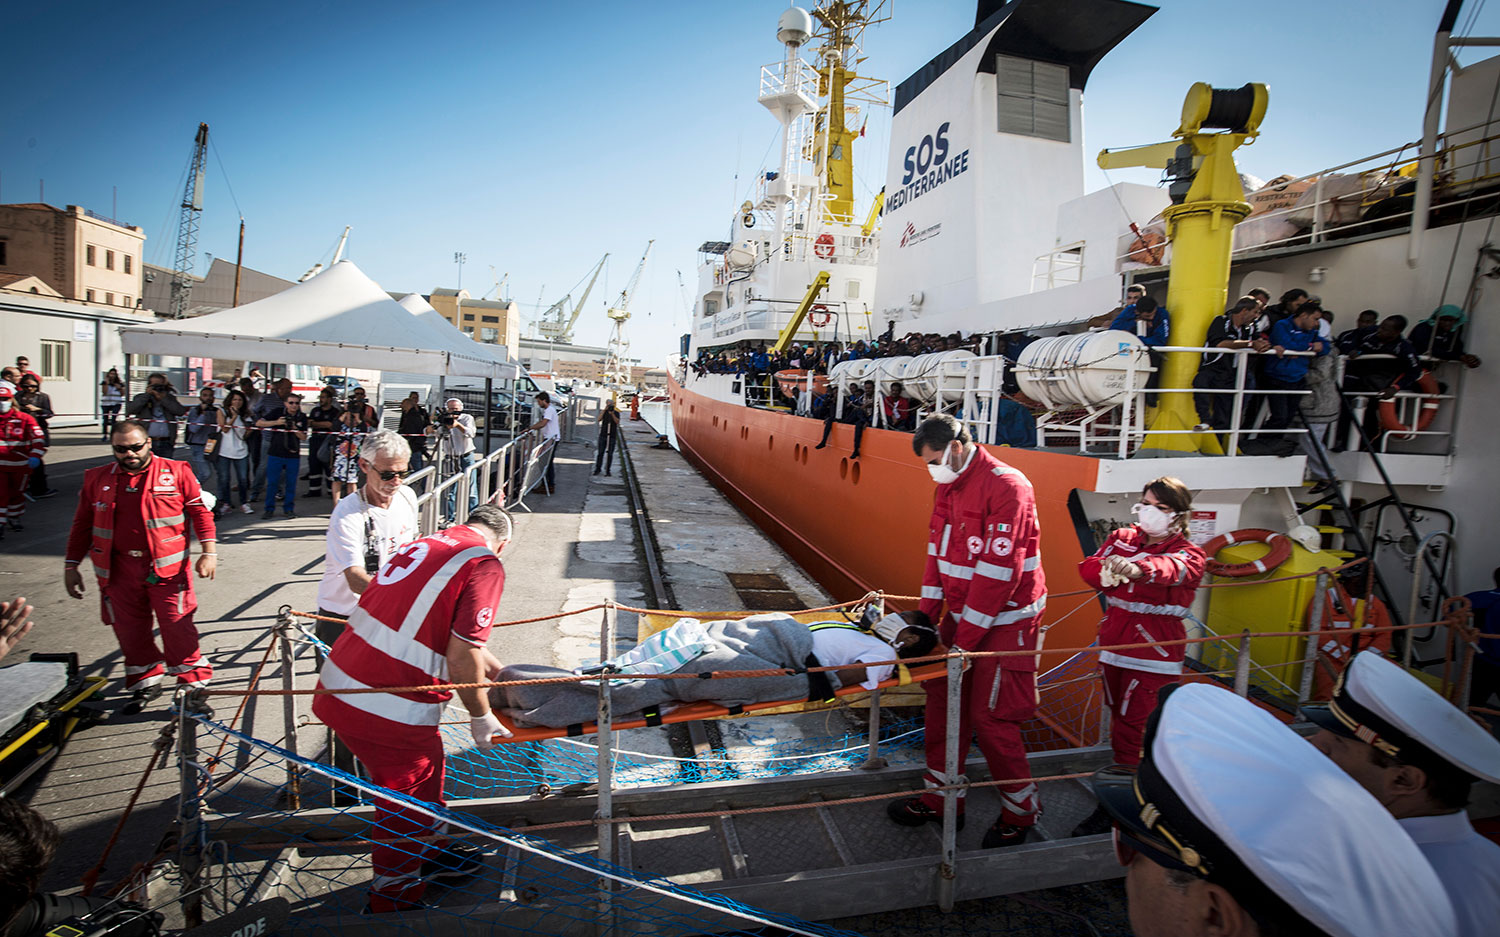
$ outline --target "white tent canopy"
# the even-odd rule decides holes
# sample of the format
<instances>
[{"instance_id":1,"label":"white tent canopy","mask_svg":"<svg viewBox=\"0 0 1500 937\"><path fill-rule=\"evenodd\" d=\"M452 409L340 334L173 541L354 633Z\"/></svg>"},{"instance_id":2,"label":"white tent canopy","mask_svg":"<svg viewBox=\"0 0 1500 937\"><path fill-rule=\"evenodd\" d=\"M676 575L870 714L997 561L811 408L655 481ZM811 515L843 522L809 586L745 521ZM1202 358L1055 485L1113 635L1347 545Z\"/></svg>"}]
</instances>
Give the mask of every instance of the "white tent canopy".
<instances>
[{"instance_id":1,"label":"white tent canopy","mask_svg":"<svg viewBox=\"0 0 1500 937\"><path fill-rule=\"evenodd\" d=\"M342 261L317 276L258 302L186 320L170 320L146 327L120 329L122 349L130 354L190 356L418 373L443 377L512 378L518 373L515 365L506 361L503 349L472 341L453 329L454 337L446 336L393 300L350 261Z\"/></svg>"},{"instance_id":2,"label":"white tent canopy","mask_svg":"<svg viewBox=\"0 0 1500 937\"><path fill-rule=\"evenodd\" d=\"M473 345L479 354L489 355L501 362L507 362L506 349L500 345L475 341L456 328L444 317L420 294L410 293L396 301L418 320L431 329L446 342L461 342Z\"/></svg>"}]
</instances>

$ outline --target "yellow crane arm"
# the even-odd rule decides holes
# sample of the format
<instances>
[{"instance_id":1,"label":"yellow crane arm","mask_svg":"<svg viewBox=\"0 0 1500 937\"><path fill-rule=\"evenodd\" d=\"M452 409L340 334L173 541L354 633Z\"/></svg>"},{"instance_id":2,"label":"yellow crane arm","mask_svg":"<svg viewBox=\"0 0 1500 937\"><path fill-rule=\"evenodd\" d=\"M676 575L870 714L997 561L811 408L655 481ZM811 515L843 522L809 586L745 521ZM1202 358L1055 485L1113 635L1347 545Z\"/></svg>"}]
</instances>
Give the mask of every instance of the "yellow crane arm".
<instances>
[{"instance_id":1,"label":"yellow crane arm","mask_svg":"<svg viewBox=\"0 0 1500 937\"><path fill-rule=\"evenodd\" d=\"M1180 141L1175 140L1155 144L1116 150L1101 150L1096 160L1099 167L1105 170L1134 167L1165 168L1168 161L1173 158Z\"/></svg>"},{"instance_id":2,"label":"yellow crane arm","mask_svg":"<svg viewBox=\"0 0 1500 937\"><path fill-rule=\"evenodd\" d=\"M819 295L827 288L830 279L828 271L824 270L819 272L794 311L790 320L779 336L771 351L774 355L780 353L790 345L796 333Z\"/></svg>"},{"instance_id":3,"label":"yellow crane arm","mask_svg":"<svg viewBox=\"0 0 1500 937\"><path fill-rule=\"evenodd\" d=\"M869 238L872 234L879 221L885 198L885 190L883 186L873 201L866 219L862 227L862 233L865 238Z\"/></svg>"}]
</instances>

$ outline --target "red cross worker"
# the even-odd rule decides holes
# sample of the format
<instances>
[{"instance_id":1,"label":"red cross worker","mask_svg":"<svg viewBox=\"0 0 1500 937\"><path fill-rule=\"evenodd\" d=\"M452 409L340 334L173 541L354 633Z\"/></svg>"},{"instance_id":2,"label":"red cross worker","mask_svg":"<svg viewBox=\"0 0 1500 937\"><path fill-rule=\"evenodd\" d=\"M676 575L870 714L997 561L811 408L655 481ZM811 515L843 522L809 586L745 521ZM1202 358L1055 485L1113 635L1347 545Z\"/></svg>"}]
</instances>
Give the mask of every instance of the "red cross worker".
<instances>
[{"instance_id":1,"label":"red cross worker","mask_svg":"<svg viewBox=\"0 0 1500 937\"><path fill-rule=\"evenodd\" d=\"M443 805L445 754L439 726L452 693L447 684L471 684L495 677L502 665L486 648L504 585L504 572L499 556L511 537L511 518L497 506L484 505L471 512L466 523L404 545L384 564L363 593L321 669L319 688L335 692L314 696L313 712L364 765L373 783L423 802ZM483 864L483 851L469 844L444 842L431 836L444 826L432 814L377 795L369 911L381 913L421 908L427 882L460 879L473 874ZM477 747L488 751L495 736L508 734L491 711L483 688L466 687L456 690L470 717L470 729ZM392 692L336 692L391 687Z\"/></svg>"},{"instance_id":2,"label":"red cross worker","mask_svg":"<svg viewBox=\"0 0 1500 937\"><path fill-rule=\"evenodd\" d=\"M1040 533L1031 484L1020 471L999 461L974 442L954 417L941 415L926 419L913 436L913 447L937 483L919 608L939 625L940 639L951 649L973 651L1036 651L1046 598L1045 578L1040 563ZM958 729L960 752L966 752L971 739L979 746L994 779L1013 779L999 788L1003 809L982 840L984 849L1022 844L1037 820L1040 804L1021 737L1021 727L1035 713L1037 654L978 657L963 675L961 721ZM959 782L946 774L947 680L927 681L925 714L926 786L935 788ZM913 826L941 819L942 797L934 790L916 798L893 802L887 813L895 822Z\"/></svg>"}]
</instances>

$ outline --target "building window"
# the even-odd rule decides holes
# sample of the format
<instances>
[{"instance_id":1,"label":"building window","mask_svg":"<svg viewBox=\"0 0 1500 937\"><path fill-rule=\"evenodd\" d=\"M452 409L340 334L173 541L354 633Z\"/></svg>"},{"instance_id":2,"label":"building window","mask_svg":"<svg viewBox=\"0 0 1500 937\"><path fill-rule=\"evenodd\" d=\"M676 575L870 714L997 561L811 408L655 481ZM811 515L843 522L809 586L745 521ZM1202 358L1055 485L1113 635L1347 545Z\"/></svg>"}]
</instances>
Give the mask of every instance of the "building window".
<instances>
[{"instance_id":1,"label":"building window","mask_svg":"<svg viewBox=\"0 0 1500 937\"><path fill-rule=\"evenodd\" d=\"M481 321L485 323L499 323L499 316L481 315Z\"/></svg>"},{"instance_id":2,"label":"building window","mask_svg":"<svg viewBox=\"0 0 1500 937\"><path fill-rule=\"evenodd\" d=\"M479 331L481 341L489 343L497 343L499 337L498 330L494 328L485 327L481 327Z\"/></svg>"},{"instance_id":3,"label":"building window","mask_svg":"<svg viewBox=\"0 0 1500 937\"><path fill-rule=\"evenodd\" d=\"M86 264L90 266L95 266L96 264L95 247L92 245L86 245Z\"/></svg>"},{"instance_id":4,"label":"building window","mask_svg":"<svg viewBox=\"0 0 1500 937\"><path fill-rule=\"evenodd\" d=\"M1003 55L996 56L998 132L1037 137L1062 142L1070 142L1069 111L1069 72L1066 66Z\"/></svg>"},{"instance_id":5,"label":"building window","mask_svg":"<svg viewBox=\"0 0 1500 937\"><path fill-rule=\"evenodd\" d=\"M105 292L105 303L110 305L114 305L114 294L111 292Z\"/></svg>"},{"instance_id":6,"label":"building window","mask_svg":"<svg viewBox=\"0 0 1500 937\"><path fill-rule=\"evenodd\" d=\"M95 291L91 289L85 291L85 301L89 302L93 302L95 299Z\"/></svg>"},{"instance_id":7,"label":"building window","mask_svg":"<svg viewBox=\"0 0 1500 937\"><path fill-rule=\"evenodd\" d=\"M851 279L846 282L846 298L858 298L860 295L860 281Z\"/></svg>"},{"instance_id":8,"label":"building window","mask_svg":"<svg viewBox=\"0 0 1500 937\"><path fill-rule=\"evenodd\" d=\"M114 267L115 256L114 251L110 250L105 250L105 268L113 271Z\"/></svg>"},{"instance_id":9,"label":"building window","mask_svg":"<svg viewBox=\"0 0 1500 937\"><path fill-rule=\"evenodd\" d=\"M131 298L127 295L123 295L121 305L127 308L131 306Z\"/></svg>"},{"instance_id":10,"label":"building window","mask_svg":"<svg viewBox=\"0 0 1500 937\"><path fill-rule=\"evenodd\" d=\"M463 322L474 322L475 318L474 314L463 314Z\"/></svg>"},{"instance_id":11,"label":"building window","mask_svg":"<svg viewBox=\"0 0 1500 937\"><path fill-rule=\"evenodd\" d=\"M45 379L57 379L66 380L70 379L71 350L71 343L67 341L41 340L41 377Z\"/></svg>"},{"instance_id":12,"label":"building window","mask_svg":"<svg viewBox=\"0 0 1500 937\"><path fill-rule=\"evenodd\" d=\"M0 266L5 266L7 263L6 253L7 243L5 240L0 240Z\"/></svg>"},{"instance_id":13,"label":"building window","mask_svg":"<svg viewBox=\"0 0 1500 937\"><path fill-rule=\"evenodd\" d=\"M132 274L132 257L128 254L122 254L123 268L123 272L126 274Z\"/></svg>"}]
</instances>

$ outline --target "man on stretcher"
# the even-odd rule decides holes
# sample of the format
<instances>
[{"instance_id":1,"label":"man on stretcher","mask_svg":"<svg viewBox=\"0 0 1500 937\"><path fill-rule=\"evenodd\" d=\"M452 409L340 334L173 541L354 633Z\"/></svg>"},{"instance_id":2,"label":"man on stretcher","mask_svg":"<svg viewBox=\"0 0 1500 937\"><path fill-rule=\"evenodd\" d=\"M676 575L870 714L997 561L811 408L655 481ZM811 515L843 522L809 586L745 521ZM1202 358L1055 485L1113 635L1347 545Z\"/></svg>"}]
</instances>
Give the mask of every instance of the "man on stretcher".
<instances>
[{"instance_id":1,"label":"man on stretcher","mask_svg":"<svg viewBox=\"0 0 1500 937\"><path fill-rule=\"evenodd\" d=\"M775 612L741 619L703 622L685 617L603 666L577 671L581 673L610 671L625 674L693 673L777 670L803 671L810 667L835 667L834 671L691 680L614 678L611 707L620 722L644 711L666 712L679 703L710 701L727 706L767 701L829 698L840 687L858 684L870 689L889 677L895 666L876 662L919 657L930 654L938 638L925 613L913 611L889 614L873 624L873 634L848 621L834 620L807 624ZM490 705L518 725L561 727L591 721L597 713L599 691L593 682L499 687L490 689ZM500 670L497 681L530 680L566 675L571 672L541 665L509 665Z\"/></svg>"}]
</instances>

